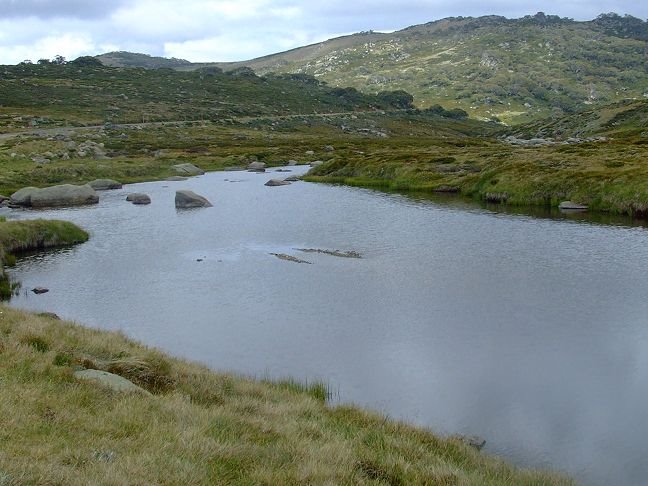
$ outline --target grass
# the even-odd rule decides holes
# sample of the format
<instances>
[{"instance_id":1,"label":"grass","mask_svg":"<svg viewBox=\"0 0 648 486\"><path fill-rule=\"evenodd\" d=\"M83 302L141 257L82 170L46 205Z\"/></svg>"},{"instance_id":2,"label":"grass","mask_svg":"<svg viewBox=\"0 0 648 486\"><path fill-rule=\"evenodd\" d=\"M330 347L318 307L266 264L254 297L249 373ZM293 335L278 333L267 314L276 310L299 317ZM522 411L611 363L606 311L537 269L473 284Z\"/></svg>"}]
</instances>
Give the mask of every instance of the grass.
<instances>
[{"instance_id":1,"label":"grass","mask_svg":"<svg viewBox=\"0 0 648 486\"><path fill-rule=\"evenodd\" d=\"M87 241L89 235L74 224L64 221L50 220L8 221L0 218L0 300L9 299L19 287L18 283L12 282L4 270L4 266L10 266L15 263L14 253L18 253L40 249L67 246Z\"/></svg>"},{"instance_id":2,"label":"grass","mask_svg":"<svg viewBox=\"0 0 648 486\"><path fill-rule=\"evenodd\" d=\"M458 440L448 438L350 406L329 406L321 384L301 385L290 380L276 383L214 372L202 366L168 356L130 340L120 334L90 329L49 317L23 312L0 305L0 414L2 418L0 466L2 484L422 484L529 485L572 484L568 479L552 473L521 470L481 453ZM121 374L151 392L152 396L119 393L73 378L74 369L95 368Z\"/></svg>"}]
</instances>

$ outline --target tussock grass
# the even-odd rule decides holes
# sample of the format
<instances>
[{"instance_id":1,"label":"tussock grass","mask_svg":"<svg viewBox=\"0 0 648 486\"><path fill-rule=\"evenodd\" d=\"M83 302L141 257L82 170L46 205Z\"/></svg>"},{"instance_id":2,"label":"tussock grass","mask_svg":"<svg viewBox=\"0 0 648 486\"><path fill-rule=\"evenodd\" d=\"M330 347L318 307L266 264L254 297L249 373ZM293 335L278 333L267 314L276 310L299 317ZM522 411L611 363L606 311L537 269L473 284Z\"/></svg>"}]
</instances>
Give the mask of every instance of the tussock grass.
<instances>
[{"instance_id":1,"label":"tussock grass","mask_svg":"<svg viewBox=\"0 0 648 486\"><path fill-rule=\"evenodd\" d=\"M479 452L460 442L350 406L332 406L325 404L321 385L301 385L291 380L275 383L213 372L200 365L173 358L129 340L121 334L90 329L46 316L40 316L0 306L0 414L2 418L0 466L2 484L417 484L532 485L571 484L568 479L550 473L521 470ZM151 396L119 393L73 378L74 369L93 366L123 375L155 393Z\"/></svg>"}]
</instances>

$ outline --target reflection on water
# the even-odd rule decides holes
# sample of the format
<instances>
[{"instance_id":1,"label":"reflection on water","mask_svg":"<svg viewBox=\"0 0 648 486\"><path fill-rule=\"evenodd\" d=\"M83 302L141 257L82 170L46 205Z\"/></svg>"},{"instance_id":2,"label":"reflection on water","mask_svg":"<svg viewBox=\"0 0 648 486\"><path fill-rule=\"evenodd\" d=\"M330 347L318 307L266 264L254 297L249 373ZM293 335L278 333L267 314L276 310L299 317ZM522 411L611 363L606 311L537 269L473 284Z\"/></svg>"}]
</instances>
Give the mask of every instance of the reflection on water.
<instances>
[{"instance_id":1,"label":"reflection on water","mask_svg":"<svg viewBox=\"0 0 648 486\"><path fill-rule=\"evenodd\" d=\"M486 450L521 464L565 470L588 484L641 484L648 476L648 464L644 459L643 417L648 406L648 282L642 262L648 261L648 231L625 218L613 218L607 226L602 216L494 212L455 198L406 196L345 187L299 183L281 187L264 187L265 182L277 174L250 174L234 185L226 179L241 179L241 173L212 173L186 182L136 184L105 194L97 207L69 210L11 213L18 217L54 217L74 221L91 232L91 241L72 249L26 257L12 271L28 289L42 285L51 291L39 296L23 291L12 302L15 306L52 312L97 327L120 330L147 343L222 369L251 375L325 380L339 395L339 400L353 402L444 432L476 434L488 439ZM185 213L172 207L175 189L188 188L212 200L214 207ZM295 251L296 247L360 252L361 260ZM153 198L151 206L137 207L125 201L126 192L145 192ZM269 253L290 254L312 262L311 266L280 260Z\"/></svg>"}]
</instances>

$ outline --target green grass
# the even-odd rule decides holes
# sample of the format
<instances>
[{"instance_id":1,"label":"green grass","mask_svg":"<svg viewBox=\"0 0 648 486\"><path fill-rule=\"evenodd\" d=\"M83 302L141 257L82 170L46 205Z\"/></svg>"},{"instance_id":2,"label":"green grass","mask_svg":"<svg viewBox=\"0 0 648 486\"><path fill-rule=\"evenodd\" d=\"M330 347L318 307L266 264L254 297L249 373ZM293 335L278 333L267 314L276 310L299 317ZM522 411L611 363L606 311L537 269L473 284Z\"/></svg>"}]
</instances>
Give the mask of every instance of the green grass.
<instances>
[{"instance_id":1,"label":"green grass","mask_svg":"<svg viewBox=\"0 0 648 486\"><path fill-rule=\"evenodd\" d=\"M3 445L0 460L3 484L397 484L535 485L572 484L570 480L555 474L519 469L480 452L456 439L440 437L427 429L418 428L351 406L331 406L314 386L288 381L275 383L215 372L199 365L167 356L130 340L119 334L91 329L0 305L0 415L4 418L0 438ZM73 378L74 369L95 368L120 374L148 390L152 395L122 394Z\"/></svg>"}]
</instances>

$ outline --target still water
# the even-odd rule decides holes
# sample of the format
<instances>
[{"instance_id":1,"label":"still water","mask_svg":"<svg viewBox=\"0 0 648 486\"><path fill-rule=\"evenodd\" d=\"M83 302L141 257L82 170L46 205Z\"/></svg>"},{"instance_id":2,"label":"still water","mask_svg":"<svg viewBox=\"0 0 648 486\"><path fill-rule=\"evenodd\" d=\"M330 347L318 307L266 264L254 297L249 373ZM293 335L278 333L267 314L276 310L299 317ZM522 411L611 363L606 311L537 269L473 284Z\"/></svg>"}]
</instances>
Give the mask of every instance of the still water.
<instances>
[{"instance_id":1,"label":"still water","mask_svg":"<svg viewBox=\"0 0 648 486\"><path fill-rule=\"evenodd\" d=\"M93 327L121 330L140 341L217 368L254 376L326 381L335 393L335 400L356 403L443 433L472 434L487 438L486 452L500 455L517 464L565 471L586 484L645 484L648 480L648 455L645 450L648 422L648 228L497 213L463 204L442 203L360 189L298 182L285 187L264 187L269 178L291 174L220 172L185 181L136 184L102 194L99 206L51 211L10 211L9 218L65 218L89 230L92 240L75 248L22 258L12 272L25 289L11 303L16 307L50 311ZM208 197L215 207L188 211L174 209L174 191L185 187ZM360 260L299 251L295 248L352 250L363 254ZM153 200L151 206L134 206L124 200L128 192L147 192ZM280 260L269 253L286 253L313 263L309 265ZM49 294L35 295L28 290L38 285L50 288Z\"/></svg>"}]
</instances>

